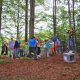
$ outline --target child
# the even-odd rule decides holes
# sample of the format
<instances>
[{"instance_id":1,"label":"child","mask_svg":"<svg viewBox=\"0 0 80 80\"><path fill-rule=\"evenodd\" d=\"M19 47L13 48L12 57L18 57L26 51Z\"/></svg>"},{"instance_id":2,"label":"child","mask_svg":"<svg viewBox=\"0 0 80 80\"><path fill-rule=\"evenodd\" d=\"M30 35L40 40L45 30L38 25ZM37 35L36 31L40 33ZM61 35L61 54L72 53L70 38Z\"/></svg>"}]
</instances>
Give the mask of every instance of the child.
<instances>
[{"instance_id":1,"label":"child","mask_svg":"<svg viewBox=\"0 0 80 80\"><path fill-rule=\"evenodd\" d=\"M49 57L49 53L50 45L47 39L46 41L45 39L44 44L44 56Z\"/></svg>"},{"instance_id":2,"label":"child","mask_svg":"<svg viewBox=\"0 0 80 80\"><path fill-rule=\"evenodd\" d=\"M24 56L24 54L23 45L21 41L20 46L20 58L23 58Z\"/></svg>"},{"instance_id":3,"label":"child","mask_svg":"<svg viewBox=\"0 0 80 80\"><path fill-rule=\"evenodd\" d=\"M7 55L8 53L8 49L5 43L3 41L2 46L1 56L2 55Z\"/></svg>"},{"instance_id":4,"label":"child","mask_svg":"<svg viewBox=\"0 0 80 80\"><path fill-rule=\"evenodd\" d=\"M52 41L50 47L50 52L52 56L54 54L55 44L53 40Z\"/></svg>"},{"instance_id":5,"label":"child","mask_svg":"<svg viewBox=\"0 0 80 80\"><path fill-rule=\"evenodd\" d=\"M40 56L40 51L41 53L40 47L40 43L39 39L36 39L36 48L37 58L41 57Z\"/></svg>"}]
</instances>

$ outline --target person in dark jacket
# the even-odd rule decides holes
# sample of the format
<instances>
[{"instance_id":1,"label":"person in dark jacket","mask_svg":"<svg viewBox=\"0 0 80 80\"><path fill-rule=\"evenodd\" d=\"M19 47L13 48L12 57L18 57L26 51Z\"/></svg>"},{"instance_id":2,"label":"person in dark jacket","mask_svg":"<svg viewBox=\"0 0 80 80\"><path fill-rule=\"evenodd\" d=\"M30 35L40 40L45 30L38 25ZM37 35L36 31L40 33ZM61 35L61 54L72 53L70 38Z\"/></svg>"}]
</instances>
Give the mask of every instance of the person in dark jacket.
<instances>
[{"instance_id":1,"label":"person in dark jacket","mask_svg":"<svg viewBox=\"0 0 80 80\"><path fill-rule=\"evenodd\" d=\"M15 50L14 51L16 59L18 58L18 56L20 48L20 38L18 38L15 42L14 48Z\"/></svg>"},{"instance_id":2,"label":"person in dark jacket","mask_svg":"<svg viewBox=\"0 0 80 80\"><path fill-rule=\"evenodd\" d=\"M4 42L2 44L2 48L1 55L7 55L8 53L8 48Z\"/></svg>"}]
</instances>

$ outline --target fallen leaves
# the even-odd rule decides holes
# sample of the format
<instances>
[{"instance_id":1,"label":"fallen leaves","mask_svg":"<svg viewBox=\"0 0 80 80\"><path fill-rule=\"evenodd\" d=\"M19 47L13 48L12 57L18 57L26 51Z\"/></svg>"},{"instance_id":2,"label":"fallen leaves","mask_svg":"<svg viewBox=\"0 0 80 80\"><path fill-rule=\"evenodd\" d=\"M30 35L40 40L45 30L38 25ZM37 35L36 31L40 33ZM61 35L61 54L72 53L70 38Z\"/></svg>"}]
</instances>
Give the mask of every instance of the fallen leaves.
<instances>
[{"instance_id":1,"label":"fallen leaves","mask_svg":"<svg viewBox=\"0 0 80 80\"><path fill-rule=\"evenodd\" d=\"M25 59L27 60L22 59L14 60L9 59L9 60L11 63L4 64L0 64L0 80L3 78L5 79L3 80L21 80L19 79L24 80L80 80L80 61L79 56L76 62L74 63L68 64L70 63L65 63L63 60L63 59L62 55L58 55L56 56L52 56L48 58L37 60L38 61L33 60L29 60Z\"/></svg>"}]
</instances>

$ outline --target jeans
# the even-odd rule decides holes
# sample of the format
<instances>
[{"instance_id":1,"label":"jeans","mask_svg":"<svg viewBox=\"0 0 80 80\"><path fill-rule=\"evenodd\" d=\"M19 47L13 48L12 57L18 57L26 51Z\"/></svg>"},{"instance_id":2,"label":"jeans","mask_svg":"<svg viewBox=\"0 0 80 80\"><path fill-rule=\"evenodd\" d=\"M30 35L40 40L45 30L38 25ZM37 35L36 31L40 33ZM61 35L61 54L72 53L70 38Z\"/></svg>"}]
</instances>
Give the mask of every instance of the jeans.
<instances>
[{"instance_id":1,"label":"jeans","mask_svg":"<svg viewBox=\"0 0 80 80\"><path fill-rule=\"evenodd\" d=\"M19 50L17 47L14 51L15 57L16 58L18 58Z\"/></svg>"},{"instance_id":2,"label":"jeans","mask_svg":"<svg viewBox=\"0 0 80 80\"><path fill-rule=\"evenodd\" d=\"M20 49L20 57L24 57L24 53L23 49Z\"/></svg>"},{"instance_id":3,"label":"jeans","mask_svg":"<svg viewBox=\"0 0 80 80\"><path fill-rule=\"evenodd\" d=\"M26 56L30 58L31 56L32 51L34 53L34 57L35 61L37 58L37 54L35 48L36 47L29 47L29 54Z\"/></svg>"},{"instance_id":4,"label":"jeans","mask_svg":"<svg viewBox=\"0 0 80 80\"><path fill-rule=\"evenodd\" d=\"M56 51L57 54L61 52L60 47L61 46L57 46Z\"/></svg>"},{"instance_id":5,"label":"jeans","mask_svg":"<svg viewBox=\"0 0 80 80\"><path fill-rule=\"evenodd\" d=\"M48 57L49 57L49 49L48 48L44 48L44 55Z\"/></svg>"}]
</instances>

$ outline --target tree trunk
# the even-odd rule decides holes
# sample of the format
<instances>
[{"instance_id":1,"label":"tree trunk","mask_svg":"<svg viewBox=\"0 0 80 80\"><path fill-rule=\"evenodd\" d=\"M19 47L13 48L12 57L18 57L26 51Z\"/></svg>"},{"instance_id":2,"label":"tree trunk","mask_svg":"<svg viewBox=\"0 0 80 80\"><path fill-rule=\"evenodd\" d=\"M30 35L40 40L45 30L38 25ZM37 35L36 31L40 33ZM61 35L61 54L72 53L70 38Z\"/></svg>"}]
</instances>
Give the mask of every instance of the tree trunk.
<instances>
[{"instance_id":1,"label":"tree trunk","mask_svg":"<svg viewBox=\"0 0 80 80\"><path fill-rule=\"evenodd\" d=\"M74 12L74 0L73 1L73 25L75 31L75 23Z\"/></svg>"},{"instance_id":2,"label":"tree trunk","mask_svg":"<svg viewBox=\"0 0 80 80\"><path fill-rule=\"evenodd\" d=\"M68 9L69 21L69 26L71 29L71 16L70 5L70 0L68 0Z\"/></svg>"},{"instance_id":3,"label":"tree trunk","mask_svg":"<svg viewBox=\"0 0 80 80\"><path fill-rule=\"evenodd\" d=\"M73 22L74 34L74 46L76 50L76 36L75 25L75 19L74 15L75 17L74 12L74 0L72 0L73 2Z\"/></svg>"},{"instance_id":4,"label":"tree trunk","mask_svg":"<svg viewBox=\"0 0 80 80\"><path fill-rule=\"evenodd\" d=\"M29 41L28 40L28 0L25 0L26 4L25 17L25 42Z\"/></svg>"},{"instance_id":5,"label":"tree trunk","mask_svg":"<svg viewBox=\"0 0 80 80\"><path fill-rule=\"evenodd\" d=\"M30 15L29 28L29 37L30 39L33 35L34 37L34 24L35 12L35 0L30 0Z\"/></svg>"},{"instance_id":6,"label":"tree trunk","mask_svg":"<svg viewBox=\"0 0 80 80\"><path fill-rule=\"evenodd\" d=\"M56 34L56 0L53 0L53 22L54 34Z\"/></svg>"},{"instance_id":7,"label":"tree trunk","mask_svg":"<svg viewBox=\"0 0 80 80\"><path fill-rule=\"evenodd\" d=\"M2 6L3 0L0 0L0 35L1 33L1 18L2 10Z\"/></svg>"},{"instance_id":8,"label":"tree trunk","mask_svg":"<svg viewBox=\"0 0 80 80\"><path fill-rule=\"evenodd\" d=\"M20 37L19 30L19 7L18 5L18 10L17 21L17 38Z\"/></svg>"}]
</instances>

